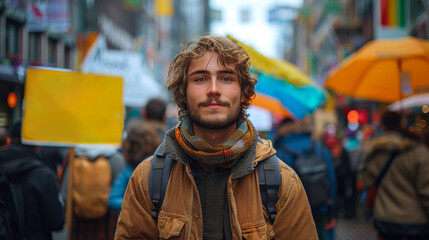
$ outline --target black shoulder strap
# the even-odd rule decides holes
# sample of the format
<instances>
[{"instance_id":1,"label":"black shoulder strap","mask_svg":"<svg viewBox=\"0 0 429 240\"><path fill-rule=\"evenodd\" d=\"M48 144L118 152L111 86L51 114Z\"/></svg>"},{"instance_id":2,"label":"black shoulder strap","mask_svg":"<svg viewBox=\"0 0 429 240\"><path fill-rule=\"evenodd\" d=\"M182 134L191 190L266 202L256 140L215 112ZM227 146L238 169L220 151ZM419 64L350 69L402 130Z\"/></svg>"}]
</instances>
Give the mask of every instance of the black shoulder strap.
<instances>
[{"instance_id":1,"label":"black shoulder strap","mask_svg":"<svg viewBox=\"0 0 429 240\"><path fill-rule=\"evenodd\" d=\"M257 164L260 191L262 202L267 210L271 223L273 223L276 217L275 205L278 199L278 192L281 184L280 167L279 160L276 155L274 155ZM152 202L155 208L152 212L152 218L157 219L166 191L170 175L173 159L163 154L164 148L164 142L162 142L153 155L149 177L149 191Z\"/></svg>"},{"instance_id":2,"label":"black shoulder strap","mask_svg":"<svg viewBox=\"0 0 429 240\"><path fill-rule=\"evenodd\" d=\"M375 185L378 186L379 186L382 180L387 172L387 171L393 162L393 161L397 155L398 155L400 151L398 150L393 150L389 157L388 161L387 162L380 173L375 182Z\"/></svg>"},{"instance_id":3,"label":"black shoulder strap","mask_svg":"<svg viewBox=\"0 0 429 240\"><path fill-rule=\"evenodd\" d=\"M152 212L152 218L157 219L158 214L164 198L169 179L172 165L173 161L170 157L164 155L164 142L162 142L153 155L150 171L149 178L149 191L152 202L155 208Z\"/></svg>"},{"instance_id":4,"label":"black shoulder strap","mask_svg":"<svg viewBox=\"0 0 429 240\"><path fill-rule=\"evenodd\" d=\"M25 231L24 226L25 226L24 215L24 198L21 186L19 183L12 183L11 181L10 186L10 190L12 195L11 197L13 204L12 212L13 210L17 219L16 220L18 224L17 225L19 231L17 234L21 235L21 238Z\"/></svg>"},{"instance_id":5,"label":"black shoulder strap","mask_svg":"<svg viewBox=\"0 0 429 240\"><path fill-rule=\"evenodd\" d=\"M265 207L270 218L271 223L273 223L276 217L276 212L275 205L278 199L278 192L281 184L280 167L279 160L276 155L272 155L272 156L268 158L263 161L258 163L257 167L260 191L262 202Z\"/></svg>"}]
</instances>

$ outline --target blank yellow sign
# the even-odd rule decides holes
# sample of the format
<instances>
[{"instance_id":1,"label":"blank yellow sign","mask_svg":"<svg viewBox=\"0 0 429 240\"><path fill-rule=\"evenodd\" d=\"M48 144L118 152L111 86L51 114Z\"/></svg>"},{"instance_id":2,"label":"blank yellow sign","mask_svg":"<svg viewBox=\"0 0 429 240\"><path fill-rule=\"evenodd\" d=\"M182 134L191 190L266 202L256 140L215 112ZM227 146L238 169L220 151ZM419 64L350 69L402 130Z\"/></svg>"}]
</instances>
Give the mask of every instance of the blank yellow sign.
<instances>
[{"instance_id":1,"label":"blank yellow sign","mask_svg":"<svg viewBox=\"0 0 429 240\"><path fill-rule=\"evenodd\" d=\"M60 69L36 68L28 68L26 76L22 133L22 139L24 143L31 144L46 145L69 146L98 144L107 145L120 145L123 126L124 110L122 98L123 90L123 79L119 77L79 73Z\"/></svg>"}]
</instances>

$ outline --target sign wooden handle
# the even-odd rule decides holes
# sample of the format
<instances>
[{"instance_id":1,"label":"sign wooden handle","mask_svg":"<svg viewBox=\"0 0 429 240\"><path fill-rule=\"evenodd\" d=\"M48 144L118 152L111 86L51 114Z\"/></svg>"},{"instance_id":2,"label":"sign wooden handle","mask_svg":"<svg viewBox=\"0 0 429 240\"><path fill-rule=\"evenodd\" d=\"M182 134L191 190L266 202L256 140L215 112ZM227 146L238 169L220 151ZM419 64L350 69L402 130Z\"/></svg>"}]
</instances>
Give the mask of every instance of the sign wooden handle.
<instances>
[{"instance_id":1,"label":"sign wooden handle","mask_svg":"<svg viewBox=\"0 0 429 240\"><path fill-rule=\"evenodd\" d=\"M75 153L75 149L76 148L73 147L69 148L69 167L68 186L67 193L66 212L66 223L69 230L69 232L71 232L73 216L73 210L72 212L73 205L73 201L72 197L73 191L72 193L73 185L73 179L74 165Z\"/></svg>"}]
</instances>

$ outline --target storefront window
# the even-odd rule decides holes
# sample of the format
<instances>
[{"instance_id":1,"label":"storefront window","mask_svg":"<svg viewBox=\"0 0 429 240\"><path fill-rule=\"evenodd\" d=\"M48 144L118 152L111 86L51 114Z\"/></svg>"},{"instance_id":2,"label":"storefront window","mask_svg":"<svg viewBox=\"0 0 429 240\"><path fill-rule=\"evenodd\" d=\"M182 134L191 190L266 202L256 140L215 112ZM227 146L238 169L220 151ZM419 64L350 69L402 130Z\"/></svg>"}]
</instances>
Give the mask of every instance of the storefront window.
<instances>
[{"instance_id":1,"label":"storefront window","mask_svg":"<svg viewBox=\"0 0 429 240\"><path fill-rule=\"evenodd\" d=\"M20 23L11 19L7 19L6 22L6 57L13 63L20 63L22 60L22 48L23 36L22 31L23 25Z\"/></svg>"},{"instance_id":2,"label":"storefront window","mask_svg":"<svg viewBox=\"0 0 429 240\"><path fill-rule=\"evenodd\" d=\"M42 42L41 37L42 39L42 34L37 32L33 32L29 33L29 63L32 65L42 65L41 56L41 50L42 46L41 44Z\"/></svg>"},{"instance_id":3,"label":"storefront window","mask_svg":"<svg viewBox=\"0 0 429 240\"><path fill-rule=\"evenodd\" d=\"M58 57L57 59L58 51L58 40L50 38L49 37L48 44L48 65L56 67L58 63Z\"/></svg>"},{"instance_id":4,"label":"storefront window","mask_svg":"<svg viewBox=\"0 0 429 240\"><path fill-rule=\"evenodd\" d=\"M64 67L70 69L72 68L72 48L69 46L65 46L64 53Z\"/></svg>"}]
</instances>

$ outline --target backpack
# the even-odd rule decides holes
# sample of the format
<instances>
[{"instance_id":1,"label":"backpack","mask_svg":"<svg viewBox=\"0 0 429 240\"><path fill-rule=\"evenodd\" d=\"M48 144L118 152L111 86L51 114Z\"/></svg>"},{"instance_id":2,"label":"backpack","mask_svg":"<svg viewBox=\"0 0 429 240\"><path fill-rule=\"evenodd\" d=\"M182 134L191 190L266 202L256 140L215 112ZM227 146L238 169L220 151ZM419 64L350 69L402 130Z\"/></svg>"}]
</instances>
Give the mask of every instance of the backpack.
<instances>
[{"instance_id":1,"label":"backpack","mask_svg":"<svg viewBox=\"0 0 429 240\"><path fill-rule=\"evenodd\" d=\"M270 219L270 222L273 223L276 217L275 205L278 199L278 193L281 183L280 169L279 160L276 155L274 155L258 163L256 167L258 172L259 185L262 202ZM170 175L172 165L174 160L163 154L164 150L164 142L162 142L153 155L149 176L149 191L152 202L155 208L152 212L152 218L157 219L166 191Z\"/></svg>"},{"instance_id":2,"label":"backpack","mask_svg":"<svg viewBox=\"0 0 429 240\"><path fill-rule=\"evenodd\" d=\"M83 156L79 156L73 160L72 173L73 175L72 186L73 212L79 217L89 219L104 217L108 209L108 199L110 191L112 179L111 174L111 168L109 160L106 157L100 156L94 159L89 159Z\"/></svg>"},{"instance_id":3,"label":"backpack","mask_svg":"<svg viewBox=\"0 0 429 240\"><path fill-rule=\"evenodd\" d=\"M309 152L300 154L296 153L285 146L277 146L286 153L290 154L295 161L295 165L294 169L298 175L303 185L306 192L309 203L312 209L316 209L325 205L329 205L332 201L331 184L329 176L329 170L328 165L325 160L323 156L323 149L320 153L316 152L316 143L312 141L312 146Z\"/></svg>"},{"instance_id":4,"label":"backpack","mask_svg":"<svg viewBox=\"0 0 429 240\"><path fill-rule=\"evenodd\" d=\"M21 186L21 182L40 168L40 165L35 165L26 171L18 174L10 174L0 173L0 240L19 240L26 239L24 212L24 198ZM27 161L27 158L13 160L14 163ZM34 158L29 160L34 161ZM2 168L7 167L3 165Z\"/></svg>"}]
</instances>

